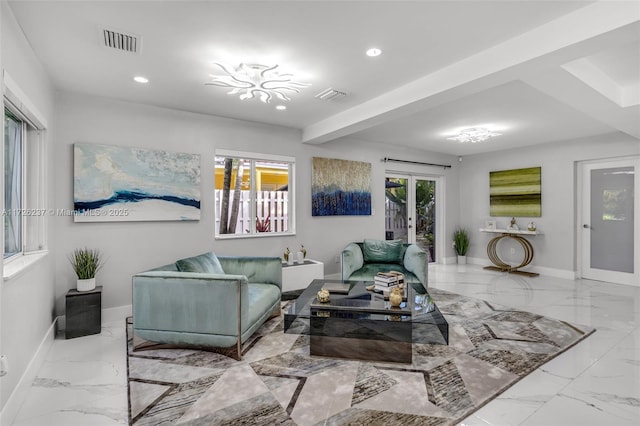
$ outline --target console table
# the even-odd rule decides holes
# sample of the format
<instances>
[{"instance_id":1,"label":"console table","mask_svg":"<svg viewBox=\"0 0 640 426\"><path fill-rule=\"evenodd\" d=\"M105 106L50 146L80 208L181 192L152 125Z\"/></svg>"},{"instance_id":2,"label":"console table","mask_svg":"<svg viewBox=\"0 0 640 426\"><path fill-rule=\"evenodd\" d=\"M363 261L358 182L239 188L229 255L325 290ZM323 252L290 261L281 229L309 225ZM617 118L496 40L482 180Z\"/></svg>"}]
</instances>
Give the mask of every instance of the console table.
<instances>
[{"instance_id":1,"label":"console table","mask_svg":"<svg viewBox=\"0 0 640 426\"><path fill-rule=\"evenodd\" d=\"M494 233L500 234L490 240L487 246L487 253L490 260L496 266L487 266L483 269L495 270L533 277L540 275L534 272L522 271L520 269L530 264L534 256L534 250L532 245L523 235L532 236L542 234L537 231L505 229L494 229L482 228L479 232ZM510 238L519 242L524 250L524 257L520 264L516 266L512 266L504 262L499 256L497 252L497 246L499 241L505 238Z\"/></svg>"}]
</instances>

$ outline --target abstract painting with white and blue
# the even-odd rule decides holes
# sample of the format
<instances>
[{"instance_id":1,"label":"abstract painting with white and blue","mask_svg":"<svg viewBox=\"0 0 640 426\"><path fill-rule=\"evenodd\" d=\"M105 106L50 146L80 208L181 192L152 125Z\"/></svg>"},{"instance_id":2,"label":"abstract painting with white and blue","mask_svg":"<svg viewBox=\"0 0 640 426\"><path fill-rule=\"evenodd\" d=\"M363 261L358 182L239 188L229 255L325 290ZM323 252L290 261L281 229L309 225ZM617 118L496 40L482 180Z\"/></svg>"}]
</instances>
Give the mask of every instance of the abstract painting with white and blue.
<instances>
[{"instance_id":1,"label":"abstract painting with white and blue","mask_svg":"<svg viewBox=\"0 0 640 426\"><path fill-rule=\"evenodd\" d=\"M191 221L200 219L200 155L196 154L170 152L166 151L83 143L74 143L74 222L132 221Z\"/></svg>"},{"instance_id":2,"label":"abstract painting with white and blue","mask_svg":"<svg viewBox=\"0 0 640 426\"><path fill-rule=\"evenodd\" d=\"M359 215L371 215L371 163L347 160L313 157L312 162L312 216Z\"/></svg>"}]
</instances>

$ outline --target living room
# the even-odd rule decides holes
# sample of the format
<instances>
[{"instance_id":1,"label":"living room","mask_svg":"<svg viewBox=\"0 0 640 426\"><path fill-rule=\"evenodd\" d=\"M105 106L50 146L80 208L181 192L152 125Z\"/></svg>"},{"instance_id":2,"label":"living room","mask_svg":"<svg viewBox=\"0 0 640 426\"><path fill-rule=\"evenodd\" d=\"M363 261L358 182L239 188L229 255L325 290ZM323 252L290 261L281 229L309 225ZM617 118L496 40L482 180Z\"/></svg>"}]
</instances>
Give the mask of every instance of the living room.
<instances>
[{"instance_id":1,"label":"living room","mask_svg":"<svg viewBox=\"0 0 640 426\"><path fill-rule=\"evenodd\" d=\"M314 122L301 122L297 125L278 125L280 111L264 110L264 119L198 112L194 109L160 106L150 101L149 87L128 81L117 89L135 99L107 96L92 89L94 79L77 80L77 89L69 89L47 66L51 55L63 58L71 53L62 48L53 52L42 46L42 37L35 38L35 29L48 19L35 5L1 1L1 30L0 65L4 71L3 88L10 90L46 129L46 148L40 161L43 207L59 210L74 210L74 143L89 143L199 154L201 159L201 215L198 221L122 222L77 223L68 214L46 215L34 243L37 249L18 265L3 265L4 282L0 289L0 352L8 361L7 374L0 379L2 418L15 415L15 406L25 395L65 316L65 293L75 286L75 278L67 257L76 247L97 247L107 258L98 280L103 287L102 304L105 319L131 314L131 277L136 273L211 250L224 255L281 256L286 247L307 247L309 257L323 262L325 276L340 275L339 254L348 243L369 238L385 239L385 178L391 173L434 177L440 181L438 231L435 259L437 266L454 266L456 253L449 237L460 225L471 231L471 245L467 254L470 268L488 265L486 250L491 235L477 231L493 218L489 214L489 175L491 171L541 166L542 216L517 220L522 228L532 219L543 234L531 240L536 254L530 269L544 276L568 280L581 278L579 206L579 163L612 158L636 158L640 155L638 103L624 108L610 108L598 115L598 103L589 111L577 109L583 98L562 93L555 99L543 97L547 110L563 113L564 124L552 129L555 137L540 128L519 145L498 150L455 152L395 143L393 133L382 133L386 142L349 128L321 130L317 140L308 141ZM295 157L295 234L255 238L215 238L214 183L216 149ZM314 156L371 163L371 216L311 216L311 163ZM583 55L602 46L638 45L638 2L621 2L600 29L591 21L583 23L573 41ZM537 66L508 78L500 73L500 84L492 83L492 96L502 102L525 103L552 85ZM463 98L448 90L444 100L426 96L422 109L428 109L428 101L445 105L437 114L452 114L463 103L475 105L487 101L480 88L487 83L484 79L471 89L460 83ZM589 1L551 14L547 19L575 20L574 12L597 16ZM201 90L216 93L237 111L241 101L226 94L226 89L205 86L207 75L202 75ZM123 59L131 68L122 71L122 62L112 70L117 76L138 72L134 61ZM388 164L382 158L394 158L446 166L450 168L410 163ZM583 84L560 80L570 91ZM437 272L428 278L431 286L438 287ZM510 218L500 217L497 224L506 227ZM171 81L163 81L167 93L173 92ZM403 128L400 122L386 132ZM364 128L367 120L352 123ZM289 109L295 112L295 94ZM584 97L602 96L591 91ZM155 65L163 67L161 54ZM243 101L261 104L256 98ZM386 91L395 87L386 81ZM578 60L578 52L568 55ZM313 94L323 88L313 86ZM152 40L145 41L152 51ZM549 139L530 142L537 137Z\"/></svg>"}]
</instances>

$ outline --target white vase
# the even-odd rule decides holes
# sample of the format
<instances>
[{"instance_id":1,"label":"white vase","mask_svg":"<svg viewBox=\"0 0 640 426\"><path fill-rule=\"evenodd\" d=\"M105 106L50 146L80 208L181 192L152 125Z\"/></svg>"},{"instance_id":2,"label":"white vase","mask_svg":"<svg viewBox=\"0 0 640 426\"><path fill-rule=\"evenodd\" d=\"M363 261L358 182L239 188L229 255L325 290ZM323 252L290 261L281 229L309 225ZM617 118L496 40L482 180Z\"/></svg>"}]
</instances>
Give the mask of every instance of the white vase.
<instances>
[{"instance_id":1,"label":"white vase","mask_svg":"<svg viewBox=\"0 0 640 426\"><path fill-rule=\"evenodd\" d=\"M466 264L466 256L464 255L458 255L457 258L457 263L460 264Z\"/></svg>"},{"instance_id":2,"label":"white vase","mask_svg":"<svg viewBox=\"0 0 640 426\"><path fill-rule=\"evenodd\" d=\"M90 291L95 289L96 285L95 280L95 276L94 278L84 279L78 279L77 282L77 290L82 292L86 291Z\"/></svg>"}]
</instances>

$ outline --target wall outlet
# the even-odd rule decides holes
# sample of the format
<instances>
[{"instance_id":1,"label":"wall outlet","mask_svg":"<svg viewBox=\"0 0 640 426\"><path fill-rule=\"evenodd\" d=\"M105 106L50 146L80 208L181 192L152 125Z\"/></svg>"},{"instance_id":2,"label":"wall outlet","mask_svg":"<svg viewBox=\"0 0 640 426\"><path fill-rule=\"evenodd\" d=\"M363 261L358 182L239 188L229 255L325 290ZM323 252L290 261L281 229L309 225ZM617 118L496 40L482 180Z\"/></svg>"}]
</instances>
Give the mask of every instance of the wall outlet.
<instances>
[{"instance_id":1,"label":"wall outlet","mask_svg":"<svg viewBox=\"0 0 640 426\"><path fill-rule=\"evenodd\" d=\"M515 248L510 248L510 253L511 255L515 255Z\"/></svg>"},{"instance_id":2,"label":"wall outlet","mask_svg":"<svg viewBox=\"0 0 640 426\"><path fill-rule=\"evenodd\" d=\"M6 356L7 355L1 355L0 358L0 376L5 376L8 372L8 360Z\"/></svg>"},{"instance_id":3,"label":"wall outlet","mask_svg":"<svg viewBox=\"0 0 640 426\"><path fill-rule=\"evenodd\" d=\"M335 263L340 263L340 256L338 253L335 257Z\"/></svg>"}]
</instances>

